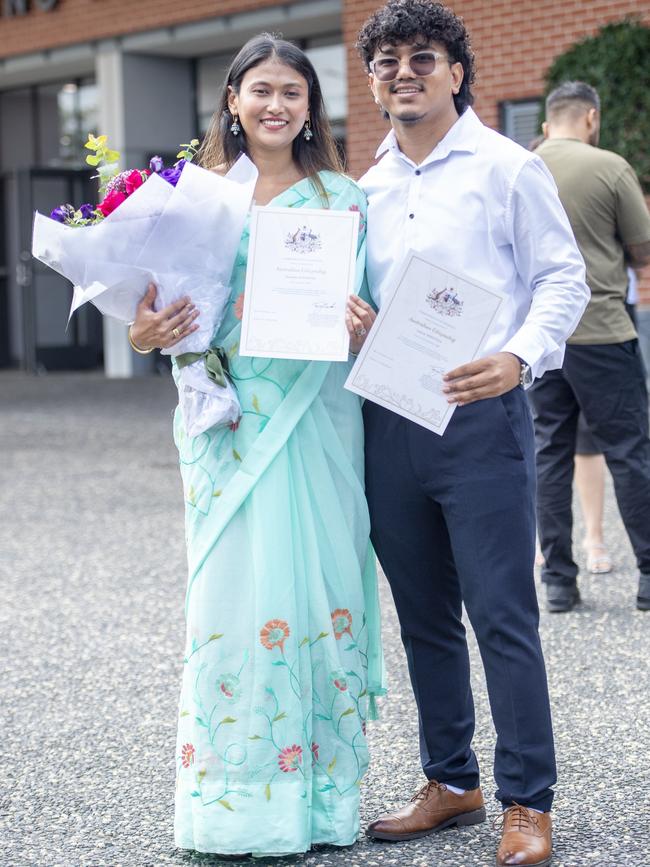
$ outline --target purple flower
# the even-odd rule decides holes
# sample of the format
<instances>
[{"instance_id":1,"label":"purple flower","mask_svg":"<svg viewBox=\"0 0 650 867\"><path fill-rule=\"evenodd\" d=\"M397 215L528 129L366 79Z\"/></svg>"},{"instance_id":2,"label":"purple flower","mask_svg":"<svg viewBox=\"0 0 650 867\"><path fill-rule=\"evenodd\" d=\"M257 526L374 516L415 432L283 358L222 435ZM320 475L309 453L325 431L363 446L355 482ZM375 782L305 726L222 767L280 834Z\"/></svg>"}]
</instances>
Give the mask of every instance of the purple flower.
<instances>
[{"instance_id":1,"label":"purple flower","mask_svg":"<svg viewBox=\"0 0 650 867\"><path fill-rule=\"evenodd\" d=\"M82 204L79 209L81 216L84 220L92 219L95 208L92 204Z\"/></svg>"},{"instance_id":2,"label":"purple flower","mask_svg":"<svg viewBox=\"0 0 650 867\"><path fill-rule=\"evenodd\" d=\"M186 161L182 159L172 168L163 169L160 173L160 177L165 180L173 186L176 186L180 177L181 173Z\"/></svg>"},{"instance_id":3,"label":"purple flower","mask_svg":"<svg viewBox=\"0 0 650 867\"><path fill-rule=\"evenodd\" d=\"M150 161L149 166L151 173L159 173L163 171L164 167L164 162L160 156L154 156Z\"/></svg>"},{"instance_id":4,"label":"purple flower","mask_svg":"<svg viewBox=\"0 0 650 867\"><path fill-rule=\"evenodd\" d=\"M74 216L75 210L73 206L69 204L64 204L54 209L51 213L50 217L54 220L63 223Z\"/></svg>"}]
</instances>

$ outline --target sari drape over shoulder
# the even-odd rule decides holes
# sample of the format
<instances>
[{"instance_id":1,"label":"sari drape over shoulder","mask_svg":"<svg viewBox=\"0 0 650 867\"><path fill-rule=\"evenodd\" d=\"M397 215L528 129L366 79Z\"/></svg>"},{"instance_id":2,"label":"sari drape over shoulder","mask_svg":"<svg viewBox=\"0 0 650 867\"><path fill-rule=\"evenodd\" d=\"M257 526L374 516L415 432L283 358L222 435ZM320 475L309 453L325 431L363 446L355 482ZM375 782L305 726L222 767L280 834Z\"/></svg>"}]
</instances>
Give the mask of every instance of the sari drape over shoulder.
<instances>
[{"instance_id":1,"label":"sari drape over shoulder","mask_svg":"<svg viewBox=\"0 0 650 867\"><path fill-rule=\"evenodd\" d=\"M177 411L174 424L186 502L186 535L189 573L186 601L187 640L179 712L175 834L177 846L204 852L274 854L305 852L315 843L352 844L359 831L359 787L368 762L365 732L375 695L383 693L380 624L374 554L369 544L369 521L363 481L363 428L359 398L343 388L350 364L240 357L238 346L248 244L248 229L244 231L234 269L229 310L213 343L226 351L244 413L239 424L188 438ZM322 172L331 208L361 211L357 266L357 294L364 294L365 198L355 183L341 175ZM272 201L275 206L318 209L325 205L311 181L305 178Z\"/></svg>"}]
</instances>

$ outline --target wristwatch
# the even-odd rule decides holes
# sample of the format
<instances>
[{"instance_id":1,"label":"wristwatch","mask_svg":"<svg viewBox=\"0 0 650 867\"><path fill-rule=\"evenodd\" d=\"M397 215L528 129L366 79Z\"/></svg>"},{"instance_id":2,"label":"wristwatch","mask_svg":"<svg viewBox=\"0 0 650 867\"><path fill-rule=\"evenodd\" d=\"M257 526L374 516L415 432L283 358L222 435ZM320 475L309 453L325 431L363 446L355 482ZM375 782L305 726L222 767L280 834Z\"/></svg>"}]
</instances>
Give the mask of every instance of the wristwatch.
<instances>
[{"instance_id":1,"label":"wristwatch","mask_svg":"<svg viewBox=\"0 0 650 867\"><path fill-rule=\"evenodd\" d=\"M519 384L523 389L532 384L533 378L531 367L522 359L517 356L520 363L520 371Z\"/></svg>"}]
</instances>

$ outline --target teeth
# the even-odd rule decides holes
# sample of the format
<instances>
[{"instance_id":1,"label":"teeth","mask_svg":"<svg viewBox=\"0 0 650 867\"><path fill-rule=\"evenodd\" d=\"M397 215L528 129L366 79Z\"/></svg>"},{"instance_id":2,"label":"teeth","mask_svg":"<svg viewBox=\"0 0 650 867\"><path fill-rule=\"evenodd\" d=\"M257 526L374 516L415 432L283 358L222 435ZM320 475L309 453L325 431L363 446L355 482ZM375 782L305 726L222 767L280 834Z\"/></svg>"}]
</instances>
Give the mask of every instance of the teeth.
<instances>
[{"instance_id":1,"label":"teeth","mask_svg":"<svg viewBox=\"0 0 650 867\"><path fill-rule=\"evenodd\" d=\"M262 123L266 126L273 126L275 127L284 126L288 123L286 121L282 121L280 120L276 121L268 120L263 120Z\"/></svg>"}]
</instances>

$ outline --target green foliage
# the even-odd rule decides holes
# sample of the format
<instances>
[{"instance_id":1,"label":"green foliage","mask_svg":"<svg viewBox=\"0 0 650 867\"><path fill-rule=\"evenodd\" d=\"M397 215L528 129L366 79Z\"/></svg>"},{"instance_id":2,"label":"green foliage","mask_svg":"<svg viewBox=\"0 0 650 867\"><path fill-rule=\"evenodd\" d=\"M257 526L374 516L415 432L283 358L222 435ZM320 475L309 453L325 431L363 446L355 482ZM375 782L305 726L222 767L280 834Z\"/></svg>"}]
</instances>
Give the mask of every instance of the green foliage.
<instances>
[{"instance_id":1,"label":"green foliage","mask_svg":"<svg viewBox=\"0 0 650 867\"><path fill-rule=\"evenodd\" d=\"M191 143L181 144L181 151L177 155L178 159L182 158L189 162L192 162L198 150L200 143L198 139L192 139Z\"/></svg>"},{"instance_id":2,"label":"green foliage","mask_svg":"<svg viewBox=\"0 0 650 867\"><path fill-rule=\"evenodd\" d=\"M120 155L118 151L112 150L107 147L107 135L95 136L89 133L88 140L83 147L94 152L93 154L86 157L86 164L98 168L98 176L100 180L100 194L104 194L106 187L109 182L118 172Z\"/></svg>"},{"instance_id":3,"label":"green foliage","mask_svg":"<svg viewBox=\"0 0 650 867\"><path fill-rule=\"evenodd\" d=\"M620 154L634 167L645 191L650 193L650 29L631 17L605 26L594 36L575 44L565 53L557 57L546 74L546 94L566 80L581 80L595 87L601 99L601 125L600 146Z\"/></svg>"}]
</instances>

